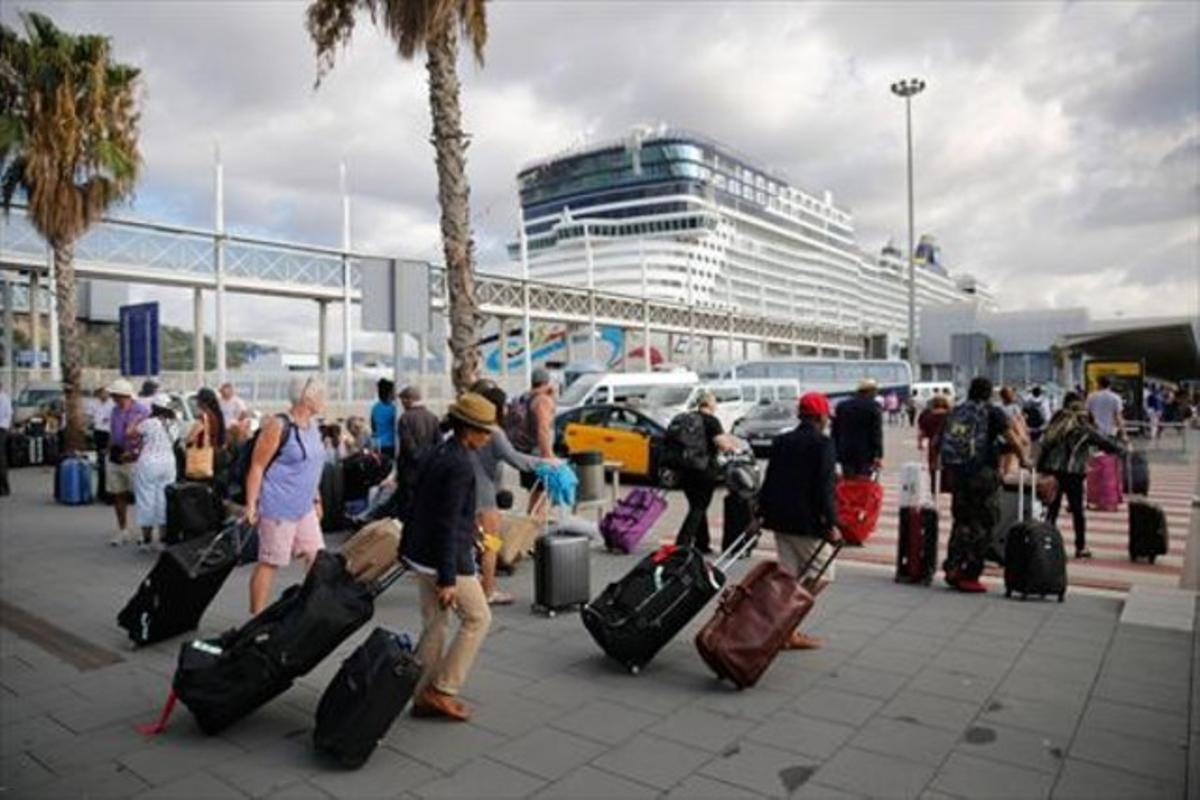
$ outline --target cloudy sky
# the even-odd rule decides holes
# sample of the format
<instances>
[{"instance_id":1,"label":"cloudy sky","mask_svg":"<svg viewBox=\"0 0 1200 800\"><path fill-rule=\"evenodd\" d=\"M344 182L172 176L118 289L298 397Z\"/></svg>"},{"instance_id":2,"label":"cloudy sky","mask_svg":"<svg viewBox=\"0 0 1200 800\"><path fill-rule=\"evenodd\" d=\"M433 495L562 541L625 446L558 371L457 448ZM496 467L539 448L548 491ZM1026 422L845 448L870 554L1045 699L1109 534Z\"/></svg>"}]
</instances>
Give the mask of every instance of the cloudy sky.
<instances>
[{"instance_id":1,"label":"cloudy sky","mask_svg":"<svg viewBox=\"0 0 1200 800\"><path fill-rule=\"evenodd\" d=\"M486 67L462 62L474 225L482 267L498 264L516 225L515 172L525 162L583 141L620 136L634 124L661 122L706 133L783 172L802 189L832 191L837 202L853 210L860 245L873 252L890 236L903 241L905 216L903 112L887 86L898 77L923 76L929 87L915 102L917 228L937 235L950 268L969 270L995 287L1005 308L1087 305L1095 316L1197 313L1200 287L1200 4L1092 2L816 3L528 0L490 3ZM0 15L10 25L19 9L41 10L69 29L110 34L119 57L144 69L143 182L125 215L199 225L211 225L213 140L219 138L226 163L227 219L233 229L327 244L339 242L338 161L350 170L355 248L439 260L433 164L423 62L404 63L365 17L331 75L314 91L315 61L303 24L306 3L214 1L44 3L9 0ZM230 332L315 348L315 307L243 298L234 304ZM164 292L160 297L188 319L190 300L182 293Z\"/></svg>"}]
</instances>

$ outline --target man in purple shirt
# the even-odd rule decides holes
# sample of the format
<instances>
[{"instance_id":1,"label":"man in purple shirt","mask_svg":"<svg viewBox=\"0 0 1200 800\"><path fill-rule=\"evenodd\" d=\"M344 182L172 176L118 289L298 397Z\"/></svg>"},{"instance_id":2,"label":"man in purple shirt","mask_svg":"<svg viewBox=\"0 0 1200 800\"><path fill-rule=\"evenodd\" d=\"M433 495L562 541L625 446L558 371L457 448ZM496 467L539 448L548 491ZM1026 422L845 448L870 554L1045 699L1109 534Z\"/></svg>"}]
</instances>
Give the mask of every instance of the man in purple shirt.
<instances>
[{"instance_id":1,"label":"man in purple shirt","mask_svg":"<svg viewBox=\"0 0 1200 800\"><path fill-rule=\"evenodd\" d=\"M134 471L137 454L136 428L148 415L148 410L133 399L134 390L129 381L119 378L108 387L108 392L115 404L111 412L109 449L106 470L106 487L113 497L117 524L117 530L110 541L111 545L116 546L137 540L135 533L127 529L128 508L131 502L134 485Z\"/></svg>"}]
</instances>

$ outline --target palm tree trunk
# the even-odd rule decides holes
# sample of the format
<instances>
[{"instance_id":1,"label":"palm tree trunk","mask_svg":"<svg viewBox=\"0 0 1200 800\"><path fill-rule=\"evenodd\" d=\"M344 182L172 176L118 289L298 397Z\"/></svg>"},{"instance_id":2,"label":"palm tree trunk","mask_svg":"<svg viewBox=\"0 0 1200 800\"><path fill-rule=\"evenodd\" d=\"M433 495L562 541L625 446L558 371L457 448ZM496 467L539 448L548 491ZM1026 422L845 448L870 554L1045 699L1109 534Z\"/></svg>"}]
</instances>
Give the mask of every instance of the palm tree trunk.
<instances>
[{"instance_id":1,"label":"palm tree trunk","mask_svg":"<svg viewBox=\"0 0 1200 800\"><path fill-rule=\"evenodd\" d=\"M429 79L429 93L438 180L438 197L441 213L440 223L447 274L450 330L449 346L453 357L452 379L457 392L465 391L477 378L480 359L477 347L477 305L475 296L468 198L469 191L465 167L465 141L461 123L460 86L456 68L457 56L457 38L453 15L448 15L445 29L432 38L427 47L427 68Z\"/></svg>"},{"instance_id":2,"label":"palm tree trunk","mask_svg":"<svg viewBox=\"0 0 1200 800\"><path fill-rule=\"evenodd\" d=\"M84 450L86 425L83 412L81 379L82 367L82 350L77 320L76 282L73 264L74 243L54 245L54 263L56 282L56 294L61 353L62 380L65 397L64 407L65 423L65 452L78 452Z\"/></svg>"}]
</instances>

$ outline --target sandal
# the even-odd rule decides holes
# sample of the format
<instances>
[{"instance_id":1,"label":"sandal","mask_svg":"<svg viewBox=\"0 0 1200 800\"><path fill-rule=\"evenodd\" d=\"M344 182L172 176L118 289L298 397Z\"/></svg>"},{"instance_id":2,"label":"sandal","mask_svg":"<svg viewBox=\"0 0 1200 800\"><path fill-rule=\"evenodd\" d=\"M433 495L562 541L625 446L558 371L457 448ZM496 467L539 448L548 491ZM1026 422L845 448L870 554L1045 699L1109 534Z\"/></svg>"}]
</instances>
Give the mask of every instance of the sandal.
<instances>
[{"instance_id":1,"label":"sandal","mask_svg":"<svg viewBox=\"0 0 1200 800\"><path fill-rule=\"evenodd\" d=\"M515 603L515 596L506 592L495 590L487 599L488 605L501 606L511 605Z\"/></svg>"}]
</instances>

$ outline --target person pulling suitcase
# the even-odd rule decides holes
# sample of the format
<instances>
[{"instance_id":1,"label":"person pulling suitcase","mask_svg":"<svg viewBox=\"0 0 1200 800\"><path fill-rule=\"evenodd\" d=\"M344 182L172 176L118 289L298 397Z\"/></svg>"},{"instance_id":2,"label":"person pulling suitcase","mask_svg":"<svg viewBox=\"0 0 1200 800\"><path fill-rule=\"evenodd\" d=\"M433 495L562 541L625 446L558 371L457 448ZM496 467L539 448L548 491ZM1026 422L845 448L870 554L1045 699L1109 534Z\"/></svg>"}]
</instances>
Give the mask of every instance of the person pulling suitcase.
<instances>
[{"instance_id":1,"label":"person pulling suitcase","mask_svg":"<svg viewBox=\"0 0 1200 800\"><path fill-rule=\"evenodd\" d=\"M798 409L799 424L792 431L775 438L772 444L766 475L759 499L762 526L776 534L776 546L781 567L795 579L805 581L811 578L810 592L815 597L834 579L832 563L822 576L815 569L820 566L814 558L824 542L838 544L843 540L836 524L835 475L836 452L833 441L826 433L830 412L829 400L821 393L811 391L800 398ZM783 649L806 650L820 648L822 641L797 630L793 631Z\"/></svg>"}]
</instances>

